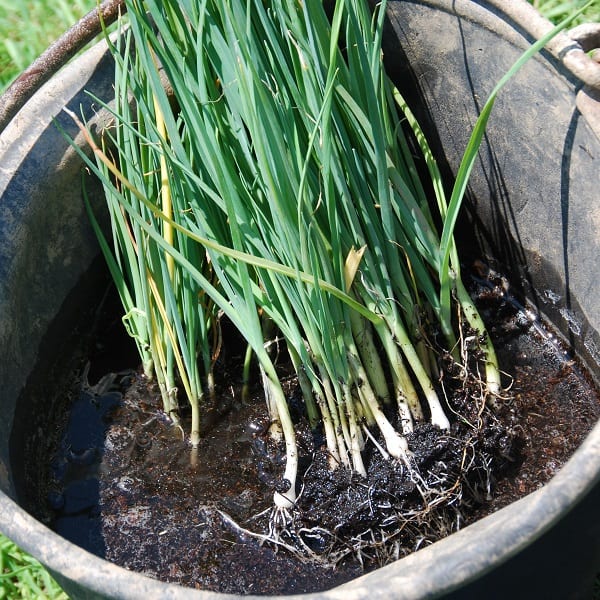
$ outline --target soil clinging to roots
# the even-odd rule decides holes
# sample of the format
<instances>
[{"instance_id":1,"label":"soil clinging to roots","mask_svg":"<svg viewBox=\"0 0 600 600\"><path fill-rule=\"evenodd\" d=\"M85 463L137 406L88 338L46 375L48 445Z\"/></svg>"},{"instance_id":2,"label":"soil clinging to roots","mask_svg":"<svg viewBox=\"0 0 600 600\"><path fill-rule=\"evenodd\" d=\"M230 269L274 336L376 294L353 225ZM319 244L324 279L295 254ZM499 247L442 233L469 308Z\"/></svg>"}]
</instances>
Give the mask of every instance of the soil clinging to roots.
<instances>
[{"instance_id":1,"label":"soil clinging to roots","mask_svg":"<svg viewBox=\"0 0 600 600\"><path fill-rule=\"evenodd\" d=\"M325 447L318 447L303 457L308 466L301 479L301 490L294 509L287 514L267 512L258 521L262 529L266 529L270 539L305 558L336 564L352 555L363 566L383 565L460 529L464 520L463 513L483 504L490 499L495 483L518 458L519 441L514 430L515 417L509 409L503 409L500 416L486 408L468 412L460 404L472 405L464 396L453 402L452 410L460 417L447 432L427 423L420 424L407 436L410 452L409 463L391 459L382 451L383 441L375 439L367 442L365 453L366 479L342 466L333 469ZM260 457L263 480L276 489L279 454L271 452ZM270 444L266 433L254 436L255 447L264 448ZM468 416L477 418L475 422L469 421ZM270 470L273 474L269 477L264 474Z\"/></svg>"}]
</instances>

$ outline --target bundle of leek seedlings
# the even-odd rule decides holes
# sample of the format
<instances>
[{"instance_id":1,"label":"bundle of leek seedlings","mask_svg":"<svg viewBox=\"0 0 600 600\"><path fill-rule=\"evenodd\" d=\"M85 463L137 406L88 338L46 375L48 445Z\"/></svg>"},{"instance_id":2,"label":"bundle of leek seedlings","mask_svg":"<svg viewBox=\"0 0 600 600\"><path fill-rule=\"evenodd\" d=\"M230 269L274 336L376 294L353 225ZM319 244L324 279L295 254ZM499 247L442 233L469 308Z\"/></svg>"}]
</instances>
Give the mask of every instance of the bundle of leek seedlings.
<instances>
[{"instance_id":1,"label":"bundle of leek seedlings","mask_svg":"<svg viewBox=\"0 0 600 600\"><path fill-rule=\"evenodd\" d=\"M112 227L107 237L89 211L125 309L124 323L137 343L146 375L158 380L166 412L177 422L178 390L192 405L191 444L198 445L203 397L213 391L213 369L221 341L219 322L225 317L240 331L260 369L273 437L285 445L285 471L274 497L273 524L288 527L297 498L298 449L292 419L269 345L274 335L283 340L296 374L310 426L323 430L331 469L344 468L366 477L363 448L370 443L401 468L414 470L406 437L418 423L429 422L444 431L450 428L440 356L461 367L452 376L477 381L479 392L470 399L480 411L493 410L501 392L498 366L491 340L462 282L453 229L471 167L498 87L485 107L466 154L451 198L447 202L437 168L419 126L384 71L381 48L385 1L372 12L365 0L336 0L329 15L321 2L289 0L127 0L128 26L112 48L116 63L114 121L97 144L88 135L96 157L88 162L104 185ZM413 158L415 147L405 135L410 126L429 170L435 200L428 197Z\"/></svg>"}]
</instances>

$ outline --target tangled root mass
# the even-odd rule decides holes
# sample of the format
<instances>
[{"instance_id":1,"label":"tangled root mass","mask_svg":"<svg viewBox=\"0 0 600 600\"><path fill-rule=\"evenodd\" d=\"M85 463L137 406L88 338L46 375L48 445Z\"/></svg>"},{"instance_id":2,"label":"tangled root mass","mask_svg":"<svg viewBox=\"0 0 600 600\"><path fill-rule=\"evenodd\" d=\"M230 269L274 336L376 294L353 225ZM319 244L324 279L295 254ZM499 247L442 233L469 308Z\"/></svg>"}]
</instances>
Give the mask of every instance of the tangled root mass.
<instances>
[{"instance_id":1,"label":"tangled root mass","mask_svg":"<svg viewBox=\"0 0 600 600\"><path fill-rule=\"evenodd\" d=\"M407 437L410 453L409 464L384 457L372 442L367 442L364 454L367 477L363 477L342 466L332 469L326 449L301 421L298 427L304 466L299 496L293 511L264 514L259 518L271 521L262 525L268 528L270 540L307 559L334 564L351 557L366 566L379 566L408 554L459 529L469 514L490 499L496 480L518 460L519 440L513 427L517 418L504 408L502 417L487 407L474 407L469 393L463 388L461 393L454 393L449 405L456 418L450 430L444 431L428 423L418 424ZM277 452L263 453L269 444L264 439L260 441L263 481L275 489L283 487L275 475L269 475L268 461L274 474L280 469Z\"/></svg>"}]
</instances>

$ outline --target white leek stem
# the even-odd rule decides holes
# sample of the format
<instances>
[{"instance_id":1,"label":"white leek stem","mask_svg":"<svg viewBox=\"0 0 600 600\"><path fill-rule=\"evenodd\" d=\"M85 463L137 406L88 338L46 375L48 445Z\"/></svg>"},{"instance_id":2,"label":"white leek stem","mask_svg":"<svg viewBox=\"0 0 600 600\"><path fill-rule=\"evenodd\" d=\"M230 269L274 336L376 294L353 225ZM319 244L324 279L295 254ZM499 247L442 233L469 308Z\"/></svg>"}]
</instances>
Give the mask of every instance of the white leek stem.
<instances>
[{"instance_id":1,"label":"white leek stem","mask_svg":"<svg viewBox=\"0 0 600 600\"><path fill-rule=\"evenodd\" d=\"M278 410L280 424L282 429L285 442L286 452L286 464L283 479L290 483L288 487L284 492L275 492L274 497L274 502L277 507L289 509L294 506L297 498L296 491L296 482L298 466L298 453L294 427L288 409L286 399L274 369L271 365L265 365L265 380L269 388L269 394Z\"/></svg>"},{"instance_id":2,"label":"white leek stem","mask_svg":"<svg viewBox=\"0 0 600 600\"><path fill-rule=\"evenodd\" d=\"M485 340L484 346L485 358L486 383L489 394L487 400L489 405L493 407L497 407L497 399L501 391L501 378L495 349L481 317L470 296L466 290L461 280L457 278L456 283L456 291L458 299L469 325L478 332L479 336Z\"/></svg>"},{"instance_id":3,"label":"white leek stem","mask_svg":"<svg viewBox=\"0 0 600 600\"><path fill-rule=\"evenodd\" d=\"M332 469L337 468L340 464L341 459L338 447L337 438L331 415L328 408L327 404L323 398L321 389L315 392L316 399L321 415L329 456L329 465Z\"/></svg>"},{"instance_id":4,"label":"white leek stem","mask_svg":"<svg viewBox=\"0 0 600 600\"><path fill-rule=\"evenodd\" d=\"M408 444L406 438L398 433L386 418L376 398L357 355L353 353L351 348L348 354L349 360L351 367L356 375L356 380L361 382L357 387L359 396L364 403L368 406L385 440L387 450L392 457L402 460L408 464Z\"/></svg>"},{"instance_id":5,"label":"white leek stem","mask_svg":"<svg viewBox=\"0 0 600 600\"><path fill-rule=\"evenodd\" d=\"M350 434L344 412L337 403L335 393L333 389L332 383L328 376L324 374L323 381L323 386L333 420L334 426L334 433L341 463L350 469L350 464L349 449L351 445L350 438Z\"/></svg>"},{"instance_id":6,"label":"white leek stem","mask_svg":"<svg viewBox=\"0 0 600 600\"><path fill-rule=\"evenodd\" d=\"M364 368L368 376L372 386L378 398L388 404L390 397L389 390L386 382L386 376L382 367L380 357L375 346L370 323L363 318L355 310L349 310L350 315L352 334Z\"/></svg>"},{"instance_id":7,"label":"white leek stem","mask_svg":"<svg viewBox=\"0 0 600 600\"><path fill-rule=\"evenodd\" d=\"M378 331L379 335L382 340L390 366L393 380L396 400L398 407L398 411L402 424L404 434L414 430L413 420L420 422L424 421L424 417L417 393L407 372L401 354L386 325L382 324L381 331Z\"/></svg>"},{"instance_id":8,"label":"white leek stem","mask_svg":"<svg viewBox=\"0 0 600 600\"><path fill-rule=\"evenodd\" d=\"M354 407L354 402L349 385L344 385L344 396L346 408L348 416L350 432L350 452L352 459L353 469L362 476L366 478L367 474L361 454L363 443L363 439L356 418Z\"/></svg>"},{"instance_id":9,"label":"white leek stem","mask_svg":"<svg viewBox=\"0 0 600 600\"><path fill-rule=\"evenodd\" d=\"M406 332L397 315L393 315L389 323L391 329L402 352L413 372L421 388L429 407L431 415L431 423L441 429L450 429L450 424L428 375L425 371L417 354Z\"/></svg>"},{"instance_id":10,"label":"white leek stem","mask_svg":"<svg viewBox=\"0 0 600 600\"><path fill-rule=\"evenodd\" d=\"M273 389L273 385L261 363L259 366L268 413L270 421L269 432L270 436L277 442L281 440L283 436L283 431L280 419L279 410L275 396L276 392Z\"/></svg>"}]
</instances>

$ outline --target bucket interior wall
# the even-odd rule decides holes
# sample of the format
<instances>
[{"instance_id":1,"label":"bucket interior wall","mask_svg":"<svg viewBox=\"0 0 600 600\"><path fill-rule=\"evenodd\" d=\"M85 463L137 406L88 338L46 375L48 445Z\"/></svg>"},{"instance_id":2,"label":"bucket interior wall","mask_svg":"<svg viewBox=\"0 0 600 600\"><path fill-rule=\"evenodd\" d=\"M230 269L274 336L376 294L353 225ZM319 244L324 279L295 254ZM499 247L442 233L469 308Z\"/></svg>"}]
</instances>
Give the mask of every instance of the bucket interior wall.
<instances>
[{"instance_id":1,"label":"bucket interior wall","mask_svg":"<svg viewBox=\"0 0 600 600\"><path fill-rule=\"evenodd\" d=\"M466 251L475 244L511 273L523 296L555 324L598 379L597 365L600 361L600 304L593 299L600 297L600 280L595 266L600 247L600 205L598 194L598 161L600 157L600 138L575 105L575 96L582 84L545 51L527 63L498 96L486 132L480 155L470 179L468 201L457 241ZM396 1L389 2L388 34L384 41L384 57L388 69L423 124L449 181L458 168L476 118L492 90L532 40L515 24L498 18L497 12L484 3L439 1L426 2Z\"/></svg>"}]
</instances>

